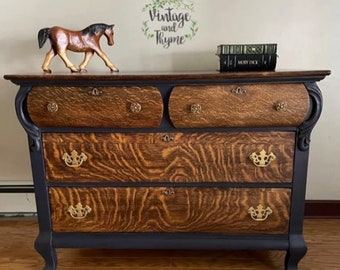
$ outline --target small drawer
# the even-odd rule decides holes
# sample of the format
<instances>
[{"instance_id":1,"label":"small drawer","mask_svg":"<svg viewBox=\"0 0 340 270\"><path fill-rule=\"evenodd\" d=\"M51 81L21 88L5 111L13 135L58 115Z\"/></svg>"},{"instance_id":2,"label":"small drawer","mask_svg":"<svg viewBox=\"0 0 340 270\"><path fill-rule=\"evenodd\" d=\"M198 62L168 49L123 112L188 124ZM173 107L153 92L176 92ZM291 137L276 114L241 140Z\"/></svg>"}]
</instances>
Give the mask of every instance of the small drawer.
<instances>
[{"instance_id":1,"label":"small drawer","mask_svg":"<svg viewBox=\"0 0 340 270\"><path fill-rule=\"evenodd\" d=\"M51 206L52 226L54 232L192 232L239 233L250 234L254 233L273 234L284 234L288 232L290 201L290 189L253 188L249 189L233 188L229 189L217 188L200 188L196 187L188 188L177 187L173 188L166 187L114 188L109 187L103 188L63 188L49 188Z\"/></svg>"},{"instance_id":2,"label":"small drawer","mask_svg":"<svg viewBox=\"0 0 340 270\"><path fill-rule=\"evenodd\" d=\"M309 98L307 90L303 84L245 84L241 85L237 85L175 86L172 91L169 102L169 112L171 120L174 126L178 128L209 127L252 127L257 126L261 127L276 126L299 126L307 116L309 111Z\"/></svg>"},{"instance_id":3,"label":"small drawer","mask_svg":"<svg viewBox=\"0 0 340 270\"><path fill-rule=\"evenodd\" d=\"M51 87L43 86L41 87L37 86L32 88L27 99L27 109L30 117L34 124L40 127L104 127L125 128L151 128L159 126L163 115L163 103L161 95L159 91L156 87L147 86L139 87L135 86L127 87L122 86L112 87L75 87L55 86Z\"/></svg>"},{"instance_id":4,"label":"small drawer","mask_svg":"<svg viewBox=\"0 0 340 270\"><path fill-rule=\"evenodd\" d=\"M104 181L111 182L268 182L291 182L292 178L295 138L295 132L220 132L216 133L70 133L66 134L48 133L43 133L43 147L45 162L46 177L48 181L67 182L100 182Z\"/></svg>"}]
</instances>

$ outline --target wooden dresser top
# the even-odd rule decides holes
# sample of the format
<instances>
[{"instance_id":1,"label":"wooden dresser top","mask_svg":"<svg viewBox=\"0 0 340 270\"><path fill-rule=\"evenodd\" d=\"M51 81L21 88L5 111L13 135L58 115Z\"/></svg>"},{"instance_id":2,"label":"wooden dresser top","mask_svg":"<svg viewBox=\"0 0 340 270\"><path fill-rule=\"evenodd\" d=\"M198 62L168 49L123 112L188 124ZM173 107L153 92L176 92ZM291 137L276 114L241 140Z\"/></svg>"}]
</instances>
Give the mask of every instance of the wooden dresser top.
<instances>
[{"instance_id":1,"label":"wooden dresser top","mask_svg":"<svg viewBox=\"0 0 340 270\"><path fill-rule=\"evenodd\" d=\"M110 72L94 73L70 73L66 72L62 73L54 73L48 74L44 73L28 74L14 74L4 75L5 79L10 80L14 83L19 85L37 83L42 84L48 81L62 82L63 81L74 82L84 81L82 82L91 81L113 82L126 81L178 81L188 81L192 80L199 81L228 81L243 80L266 81L280 80L287 81L320 81L326 76L331 74L330 70L305 70L303 71L290 71L246 72L220 72L216 71L204 72L127 72L112 73Z\"/></svg>"}]
</instances>

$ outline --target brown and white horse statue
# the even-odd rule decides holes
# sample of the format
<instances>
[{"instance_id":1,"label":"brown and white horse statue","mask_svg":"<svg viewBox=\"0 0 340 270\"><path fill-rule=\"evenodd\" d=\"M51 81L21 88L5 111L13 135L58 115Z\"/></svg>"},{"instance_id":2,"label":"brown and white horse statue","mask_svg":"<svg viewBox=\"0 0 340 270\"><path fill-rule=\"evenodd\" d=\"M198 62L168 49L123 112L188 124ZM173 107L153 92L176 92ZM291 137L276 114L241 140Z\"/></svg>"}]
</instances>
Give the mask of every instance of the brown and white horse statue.
<instances>
[{"instance_id":1,"label":"brown and white horse statue","mask_svg":"<svg viewBox=\"0 0 340 270\"><path fill-rule=\"evenodd\" d=\"M86 66L94 54L95 53L102 58L108 68L112 71L119 72L118 68L114 65L111 62L102 50L100 46L100 39L104 34L107 39L109 47L114 44L114 33L113 29L114 25L109 25L101 23L93 24L80 31L72 31L61 27L43 28L38 33L39 48L42 48L47 39L49 39L51 43L51 50L47 53L44 61L42 65L43 72L51 73L49 66L52 59L57 55L59 55L67 67L73 72L86 72ZM69 50L75 52L81 52L85 53L85 57L83 61L78 67L74 66L67 56L66 50Z\"/></svg>"}]
</instances>

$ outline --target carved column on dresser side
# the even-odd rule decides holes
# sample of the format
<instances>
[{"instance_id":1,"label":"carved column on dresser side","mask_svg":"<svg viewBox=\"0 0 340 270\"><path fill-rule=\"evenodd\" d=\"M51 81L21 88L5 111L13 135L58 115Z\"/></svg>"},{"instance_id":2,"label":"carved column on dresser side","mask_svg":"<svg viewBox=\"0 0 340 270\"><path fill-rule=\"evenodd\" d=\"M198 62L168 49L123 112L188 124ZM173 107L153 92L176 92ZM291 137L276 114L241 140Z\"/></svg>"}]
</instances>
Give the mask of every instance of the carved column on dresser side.
<instances>
[{"instance_id":1,"label":"carved column on dresser side","mask_svg":"<svg viewBox=\"0 0 340 270\"><path fill-rule=\"evenodd\" d=\"M287 251L285 261L285 268L288 270L297 270L299 261L303 258L307 251L307 247L303 235L304 207L306 188L308 163L311 132L316 124L321 114L322 108L322 93L315 82L306 82L305 86L308 92L310 100L310 112L308 118L298 127L297 138L297 145L295 155L295 162L294 167L295 169L292 194L292 203L291 214L289 240L289 248Z\"/></svg>"},{"instance_id":2,"label":"carved column on dresser side","mask_svg":"<svg viewBox=\"0 0 340 270\"><path fill-rule=\"evenodd\" d=\"M52 238L52 227L50 215L50 209L49 200L48 190L45 179L45 174L44 170L40 164L43 164L43 157L41 149L41 134L40 129L33 124L29 118L26 109L26 99L31 87L27 86L21 86L16 96L15 103L15 107L18 119L21 124L27 133L30 154L32 173L34 184L36 205L38 214L39 234L35 242L35 248L40 255L44 258L45 262L44 270L55 270L57 267L57 257L55 248L53 247Z\"/></svg>"}]
</instances>

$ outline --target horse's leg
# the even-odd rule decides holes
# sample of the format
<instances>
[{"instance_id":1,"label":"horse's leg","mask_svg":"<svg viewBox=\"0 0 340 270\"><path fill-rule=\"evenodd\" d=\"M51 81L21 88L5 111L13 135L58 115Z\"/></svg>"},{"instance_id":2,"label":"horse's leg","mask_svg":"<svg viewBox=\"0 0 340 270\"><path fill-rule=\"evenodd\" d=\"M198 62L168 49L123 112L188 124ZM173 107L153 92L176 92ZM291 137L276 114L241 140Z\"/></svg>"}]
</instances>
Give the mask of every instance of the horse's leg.
<instances>
[{"instance_id":1,"label":"horse's leg","mask_svg":"<svg viewBox=\"0 0 340 270\"><path fill-rule=\"evenodd\" d=\"M104 52L99 49L98 49L96 50L95 50L98 55L102 58L105 63L107 67L109 67L111 71L113 71L118 72L119 70L116 66L112 64Z\"/></svg>"},{"instance_id":2,"label":"horse's leg","mask_svg":"<svg viewBox=\"0 0 340 270\"><path fill-rule=\"evenodd\" d=\"M72 63L68 58L65 50L58 50L57 52L58 54L61 58L65 64L67 68L68 68L72 71L70 72L79 72L79 69L75 67Z\"/></svg>"},{"instance_id":3,"label":"horse's leg","mask_svg":"<svg viewBox=\"0 0 340 270\"><path fill-rule=\"evenodd\" d=\"M56 55L56 54L53 48L51 48L51 49L46 55L44 61L42 65L42 68L44 72L51 73L51 69L49 67L51 61Z\"/></svg>"},{"instance_id":4,"label":"horse's leg","mask_svg":"<svg viewBox=\"0 0 340 270\"><path fill-rule=\"evenodd\" d=\"M81 73L82 72L87 72L86 67L91 58L93 57L94 53L93 51L90 51L85 53L85 57L83 61L80 65L79 68Z\"/></svg>"}]
</instances>

